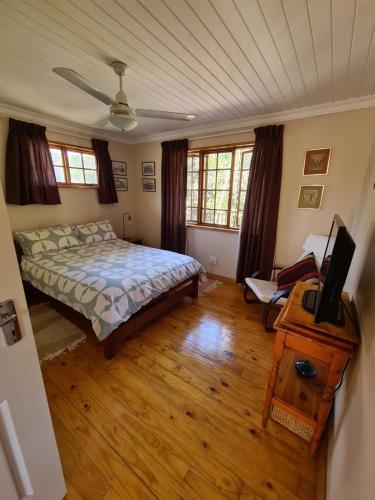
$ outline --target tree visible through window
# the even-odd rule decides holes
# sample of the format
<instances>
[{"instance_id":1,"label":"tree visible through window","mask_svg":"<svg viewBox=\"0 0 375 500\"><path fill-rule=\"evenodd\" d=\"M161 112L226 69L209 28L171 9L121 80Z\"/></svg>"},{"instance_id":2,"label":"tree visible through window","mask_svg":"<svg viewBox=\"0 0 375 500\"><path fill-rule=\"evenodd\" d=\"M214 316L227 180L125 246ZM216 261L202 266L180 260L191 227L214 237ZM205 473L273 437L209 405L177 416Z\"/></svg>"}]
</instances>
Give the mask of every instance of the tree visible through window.
<instances>
[{"instance_id":1,"label":"tree visible through window","mask_svg":"<svg viewBox=\"0 0 375 500\"><path fill-rule=\"evenodd\" d=\"M76 185L97 185L97 171L95 155L91 149L72 146L56 143L49 143L57 184Z\"/></svg>"},{"instance_id":2,"label":"tree visible through window","mask_svg":"<svg viewBox=\"0 0 375 500\"><path fill-rule=\"evenodd\" d=\"M252 145L245 146L234 146L213 150L191 151L188 156L187 211L187 223L236 229L240 227L242 219L252 153Z\"/></svg>"}]
</instances>

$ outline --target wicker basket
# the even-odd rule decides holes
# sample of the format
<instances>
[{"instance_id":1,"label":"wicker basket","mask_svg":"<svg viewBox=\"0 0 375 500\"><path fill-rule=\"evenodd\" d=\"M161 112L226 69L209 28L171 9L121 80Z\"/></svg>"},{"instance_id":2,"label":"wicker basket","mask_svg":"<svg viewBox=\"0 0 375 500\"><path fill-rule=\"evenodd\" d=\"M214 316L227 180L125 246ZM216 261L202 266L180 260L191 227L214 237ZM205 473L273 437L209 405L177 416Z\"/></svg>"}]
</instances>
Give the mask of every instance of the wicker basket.
<instances>
[{"instance_id":1,"label":"wicker basket","mask_svg":"<svg viewBox=\"0 0 375 500\"><path fill-rule=\"evenodd\" d=\"M285 411L275 406L272 406L271 411L271 418L275 421L279 423L287 428L305 440L310 442L313 435L314 431L313 427L300 420L296 417Z\"/></svg>"}]
</instances>

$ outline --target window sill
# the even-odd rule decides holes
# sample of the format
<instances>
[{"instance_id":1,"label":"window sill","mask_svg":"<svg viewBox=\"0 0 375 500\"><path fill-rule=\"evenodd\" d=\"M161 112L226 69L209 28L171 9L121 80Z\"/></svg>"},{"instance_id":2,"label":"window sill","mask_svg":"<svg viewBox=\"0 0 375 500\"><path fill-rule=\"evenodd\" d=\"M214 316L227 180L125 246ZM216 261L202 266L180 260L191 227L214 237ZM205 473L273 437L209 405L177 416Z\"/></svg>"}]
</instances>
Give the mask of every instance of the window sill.
<instances>
[{"instance_id":1,"label":"window sill","mask_svg":"<svg viewBox=\"0 0 375 500\"><path fill-rule=\"evenodd\" d=\"M76 188L93 189L97 189L98 187L98 185L92 184L73 184L57 183L57 187L60 188Z\"/></svg>"},{"instance_id":2,"label":"window sill","mask_svg":"<svg viewBox=\"0 0 375 500\"><path fill-rule=\"evenodd\" d=\"M215 226L204 225L200 224L186 224L186 227L191 228L192 228L215 231L233 233L239 233L239 229L231 228L223 228Z\"/></svg>"}]
</instances>

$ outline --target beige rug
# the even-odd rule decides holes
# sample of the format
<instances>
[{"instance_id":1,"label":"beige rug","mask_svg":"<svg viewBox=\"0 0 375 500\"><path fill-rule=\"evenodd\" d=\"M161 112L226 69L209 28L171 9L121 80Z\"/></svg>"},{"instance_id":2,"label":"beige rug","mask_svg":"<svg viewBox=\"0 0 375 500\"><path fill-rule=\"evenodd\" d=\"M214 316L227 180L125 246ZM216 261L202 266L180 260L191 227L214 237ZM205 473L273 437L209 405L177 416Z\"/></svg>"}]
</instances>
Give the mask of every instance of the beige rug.
<instances>
[{"instance_id":1,"label":"beige rug","mask_svg":"<svg viewBox=\"0 0 375 500\"><path fill-rule=\"evenodd\" d=\"M222 284L222 282L218 280L209 278L205 278L205 280L199 282L199 295L207 294L211 292L215 289Z\"/></svg>"},{"instance_id":2,"label":"beige rug","mask_svg":"<svg viewBox=\"0 0 375 500\"><path fill-rule=\"evenodd\" d=\"M66 350L72 350L81 342L86 339L87 335L75 325L53 309L47 304L43 303L31 307L29 311L40 362L51 359Z\"/></svg>"}]
</instances>

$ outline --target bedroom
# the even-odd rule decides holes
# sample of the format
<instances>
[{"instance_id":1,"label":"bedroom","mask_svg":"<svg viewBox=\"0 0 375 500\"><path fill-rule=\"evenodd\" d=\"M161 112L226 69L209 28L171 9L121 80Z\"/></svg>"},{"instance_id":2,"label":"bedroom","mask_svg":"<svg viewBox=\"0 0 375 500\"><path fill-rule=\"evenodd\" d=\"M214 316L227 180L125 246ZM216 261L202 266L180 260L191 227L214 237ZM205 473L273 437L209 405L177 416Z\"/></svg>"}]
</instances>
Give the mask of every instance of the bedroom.
<instances>
[{"instance_id":1,"label":"bedroom","mask_svg":"<svg viewBox=\"0 0 375 500\"><path fill-rule=\"evenodd\" d=\"M374 53L375 4L369 0L296 1L194 0L79 2L0 1L1 24L0 133L0 182L5 201L0 202L1 238L0 301L14 300L20 335L12 346L0 341L0 448L1 488L8 498L69 498L351 498L371 499L375 486L370 467L374 459L372 422L375 408L370 383L373 372L374 276ZM345 287L355 304L362 338L347 369L322 441L312 458L307 441L271 418L261 425L277 332L266 332L262 322L263 304L243 301L244 279L262 267L295 265L310 234L328 236L334 214L339 214L357 245ZM12 240L20 233L61 226L77 244L62 250L79 298L45 289L42 295L26 266L41 260L50 271L63 257L54 249L17 257ZM60 203L29 199L33 164L19 141L28 124L38 124L47 158L43 165L57 182L47 186ZM81 297L94 289L87 284L93 259L101 268L101 280L111 280L117 318L102 336L104 322L95 331L94 303ZM121 127L134 126L134 108L137 126L124 132L108 123L109 106L124 105L118 78L111 63L122 60L127 66L122 84L130 106ZM261 160L258 187L263 184L263 197L252 207L255 171L262 132L269 130L278 135L271 146L276 149L272 161ZM329 152L320 175L308 173L308 153L318 149ZM122 302L117 292L131 273L154 276L153 285L141 278ZM261 221L263 244L258 252L249 243L256 216ZM172 250L175 266L169 274L160 262L166 250ZM313 208L304 207L301 193L312 194L319 199ZM87 240L92 230L103 233L104 242ZM34 340L47 358L40 369ZM267 166L274 169L276 180L261 175ZM58 74L53 68L68 68L77 73ZM72 274L74 266L83 268L86 277ZM267 320L270 326L279 310L276 306ZM155 110L186 114L166 117ZM205 270L208 281L192 279ZM86 225L109 220L110 226ZM24 241L24 255L34 244ZM24 161L13 152L22 150ZM47 338L38 335L45 326Z\"/></svg>"}]
</instances>

